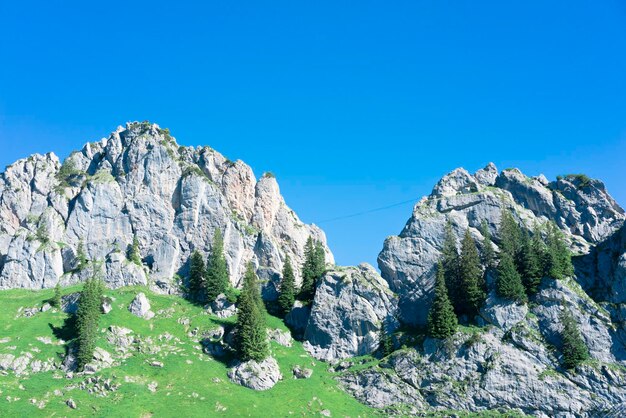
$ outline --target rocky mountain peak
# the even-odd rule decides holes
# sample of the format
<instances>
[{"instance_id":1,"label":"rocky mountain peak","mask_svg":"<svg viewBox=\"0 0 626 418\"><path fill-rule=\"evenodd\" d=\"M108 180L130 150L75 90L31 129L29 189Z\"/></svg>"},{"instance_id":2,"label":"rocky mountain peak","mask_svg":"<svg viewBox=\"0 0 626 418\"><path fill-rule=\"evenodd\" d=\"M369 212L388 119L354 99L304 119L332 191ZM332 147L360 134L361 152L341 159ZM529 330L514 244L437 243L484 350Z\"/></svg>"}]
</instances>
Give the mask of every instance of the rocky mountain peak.
<instances>
[{"instance_id":1,"label":"rocky mountain peak","mask_svg":"<svg viewBox=\"0 0 626 418\"><path fill-rule=\"evenodd\" d=\"M186 274L188 257L194 249L208 255L215 229L219 229L224 237L226 258L233 284L238 284L249 260L254 263L260 276L266 281L265 297L273 298L285 256L291 256L298 280L305 242L309 236L324 243L327 263L333 263L332 254L326 245L324 233L316 226L304 224L284 202L275 178L269 174L257 180L251 168L241 161L231 161L209 147L180 147L168 130L147 122L132 122L119 127L106 138L88 143L79 151L75 151L61 164L55 154L35 155L10 165L0 178L0 287L50 288L60 281L65 285L81 281L97 266L106 282L113 287L134 284L150 284L161 291L174 292L180 277ZM142 265L127 266L127 249L136 237L139 243ZM77 261L84 256L89 262L89 269Z\"/></svg>"},{"instance_id":2,"label":"rocky mountain peak","mask_svg":"<svg viewBox=\"0 0 626 418\"><path fill-rule=\"evenodd\" d=\"M377 260L382 275L389 283L391 289L403 295L400 301L401 310L409 321L424 325L434 283L434 267L442 248L445 225L450 222L459 240L467 227L476 240L482 239L480 229L482 222L486 222L494 239L498 242L498 228L503 210L509 210L528 230L552 220L566 235L573 251L577 254L586 254L595 245L613 234L625 222L624 212L609 194L601 181L590 179L582 175L568 175L551 182L547 181L544 176L528 177L518 169L505 169L499 173L495 165L491 163L473 175L463 168L456 169L442 177L429 196L421 199L413 209L413 213L399 236L387 238Z\"/></svg>"}]
</instances>

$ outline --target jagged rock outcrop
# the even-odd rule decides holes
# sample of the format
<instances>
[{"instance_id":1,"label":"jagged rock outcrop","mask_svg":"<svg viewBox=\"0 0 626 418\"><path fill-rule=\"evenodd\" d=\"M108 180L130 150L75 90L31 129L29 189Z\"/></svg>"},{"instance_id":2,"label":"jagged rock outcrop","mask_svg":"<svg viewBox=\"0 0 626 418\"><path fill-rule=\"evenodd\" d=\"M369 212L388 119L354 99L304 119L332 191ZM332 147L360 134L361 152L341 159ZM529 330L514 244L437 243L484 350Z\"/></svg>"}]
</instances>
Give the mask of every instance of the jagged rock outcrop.
<instances>
[{"instance_id":1,"label":"jagged rock outcrop","mask_svg":"<svg viewBox=\"0 0 626 418\"><path fill-rule=\"evenodd\" d=\"M414 349L400 350L384 361L380 366L343 374L338 378L345 388L363 402L379 408L395 408L408 406L418 409L450 409L475 411L504 408L544 417L565 417L598 416L615 405L626 402L626 355L623 344L616 340L609 316L591 300L573 280L559 281L544 279L539 292L532 300L530 313L520 320L517 313L510 316L518 321L512 326L495 321L491 327L477 328L470 332L460 331L448 342L428 338ZM591 360L573 371L566 371L561 367L560 350L560 322L558 318L563 307L571 310L591 355ZM500 303L493 298L487 304Z\"/></svg>"},{"instance_id":2,"label":"jagged rock outcrop","mask_svg":"<svg viewBox=\"0 0 626 418\"><path fill-rule=\"evenodd\" d=\"M398 299L374 268L367 264L362 264L357 267L340 268L327 272L318 285L304 334L304 347L310 354L319 359L332 360L373 353L379 347L380 329L385 322L389 333L397 327L397 321L394 316Z\"/></svg>"},{"instance_id":3,"label":"jagged rock outcrop","mask_svg":"<svg viewBox=\"0 0 626 418\"><path fill-rule=\"evenodd\" d=\"M71 285L97 272L110 287L148 284L164 293L178 290L177 275L186 276L188 257L194 249L206 254L210 251L214 230L223 232L225 253L232 283L238 285L248 262L253 261L263 278L273 277L268 287L274 287L279 280L285 257L291 257L298 281L304 245L309 236L324 243L327 262L333 263L332 254L325 245L325 236L318 227L303 224L282 199L275 177L266 175L257 180L250 167L240 161L232 162L208 147L180 147L167 131L146 122L126 124L101 141L86 144L81 151L72 153L62 164L54 154L34 155L10 165L0 177L0 288L50 288L60 281L62 285ZM135 237L138 241L142 265L137 265L128 260L128 253ZM263 293L268 298L275 297L275 288Z\"/></svg>"},{"instance_id":4,"label":"jagged rock outcrop","mask_svg":"<svg viewBox=\"0 0 626 418\"><path fill-rule=\"evenodd\" d=\"M623 211L607 192L602 182L579 175L566 176L553 182L547 182L544 176L528 177L516 169L503 170L500 174L492 163L473 175L461 168L453 171L442 178L434 188L430 196L422 198L415 206L412 215L400 235L387 238L377 260L383 278L388 281L391 289L400 295L400 311L402 320L411 323L424 326L433 293L435 265L440 255L447 221L451 223L456 236L460 238L468 227L474 239L481 240L480 227L482 222L486 221L493 237L498 242L497 232L503 208L508 209L530 229L537 223L542 224L549 220L554 221L566 234L574 252L578 254L585 254L595 245L610 236L623 224L626 217Z\"/></svg>"},{"instance_id":5,"label":"jagged rock outcrop","mask_svg":"<svg viewBox=\"0 0 626 418\"><path fill-rule=\"evenodd\" d=\"M385 359L377 366L340 372L338 379L346 390L366 404L387 410L391 414L397 411L452 410L478 411L496 409L512 410L543 417L578 417L599 416L626 401L626 317L624 280L626 268L626 237L623 211L607 193L603 184L580 175L570 175L549 183L543 176L528 178L515 169L498 173L493 164L472 175L462 169L455 170L440 180L431 194L418 203L400 236L388 238L378 259L382 274L399 298L399 310L402 321L416 325L425 325L432 295L435 265L441 253L446 223L450 222L456 237L460 238L467 227L475 240L481 240L480 225L485 220L497 245L502 210L507 209L528 228L549 220L555 222L565 234L571 249L579 256L575 258L576 276L558 281L544 277L537 293L531 297L528 304L508 301L498 297L491 274L487 276L488 296L475 321L480 327L462 328L448 341L418 339ZM561 314L564 309L569 310L589 351L590 359L572 371L562 368Z\"/></svg>"}]
</instances>

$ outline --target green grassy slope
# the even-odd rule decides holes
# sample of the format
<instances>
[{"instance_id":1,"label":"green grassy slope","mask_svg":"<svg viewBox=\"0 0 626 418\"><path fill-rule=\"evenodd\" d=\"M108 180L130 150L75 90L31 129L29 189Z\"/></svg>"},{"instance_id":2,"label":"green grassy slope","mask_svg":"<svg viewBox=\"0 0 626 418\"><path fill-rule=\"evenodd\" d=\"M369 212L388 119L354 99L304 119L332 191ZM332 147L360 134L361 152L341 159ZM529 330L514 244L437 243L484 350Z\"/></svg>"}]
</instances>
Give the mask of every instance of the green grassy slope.
<instances>
[{"instance_id":1,"label":"green grassy slope","mask_svg":"<svg viewBox=\"0 0 626 418\"><path fill-rule=\"evenodd\" d=\"M0 372L0 416L15 417L62 416L151 417L242 416L265 417L318 416L323 409L330 411L333 417L367 417L380 415L379 411L364 406L342 391L337 385L327 365L310 357L299 342L288 348L272 342L271 348L285 378L269 391L259 392L231 383L227 376L227 365L203 353L200 344L188 336L188 331L197 327L204 331L218 327L223 320L205 314L202 309L178 297L157 295L144 288L124 288L106 291L106 295L115 298L112 312L102 316L100 326L102 330L97 345L114 355L115 349L106 339L106 330L111 324L133 329L134 335L152 339L152 343L143 344L144 352L135 351L118 365L99 371L96 375L120 385L116 391L107 392L108 396L98 396L78 387L88 376L75 375L69 379L59 370L17 376L12 372ZM11 290L0 292L0 354L22 355L29 351L35 360L53 358L60 363L65 348L55 335L54 329L63 325L67 315L56 310L38 313L31 317L18 317L19 308L40 307L52 294L51 290L37 291ZM126 308L139 291L146 293L157 316L149 321L131 315ZM310 379L297 380L292 378L292 368L295 364L315 370ZM268 327L287 330L280 319L268 316ZM77 403L77 409L71 409L65 404L70 397ZM49 337L54 344L41 343L36 337ZM154 360L164 363L162 368L149 365ZM179 319L190 319L190 326L181 325ZM155 392L148 389L155 381L158 385ZM80 289L64 289L64 294Z\"/></svg>"}]
</instances>

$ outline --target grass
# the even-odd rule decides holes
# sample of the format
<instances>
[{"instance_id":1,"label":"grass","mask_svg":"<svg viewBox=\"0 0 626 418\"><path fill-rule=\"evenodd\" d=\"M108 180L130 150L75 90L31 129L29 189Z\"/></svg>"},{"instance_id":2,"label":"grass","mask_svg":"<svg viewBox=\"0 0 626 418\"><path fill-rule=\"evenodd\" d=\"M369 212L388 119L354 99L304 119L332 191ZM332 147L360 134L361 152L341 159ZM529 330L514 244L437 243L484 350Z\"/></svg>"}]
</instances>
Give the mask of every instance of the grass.
<instances>
[{"instance_id":1,"label":"grass","mask_svg":"<svg viewBox=\"0 0 626 418\"><path fill-rule=\"evenodd\" d=\"M116 349L107 342L105 330L112 324L132 329L136 336L151 337L155 344L170 348L155 354L135 352L119 365L100 371L97 375L121 385L119 389L102 398L77 388L69 389L70 385L78 385L86 378L78 376L68 380L58 370L17 377L11 372L4 376L0 375L0 409L3 416L105 416L109 417L180 416L283 416L319 416L320 411L327 409L335 416L365 417L378 416L379 412L361 404L341 390L328 370L328 365L310 357L297 341L290 349L271 342L271 348L280 365L284 379L269 391L257 392L232 383L228 379L226 365L201 352L200 345L187 335L188 330L177 321L181 318L190 318L189 329L211 330L223 323L232 323L234 319L222 320L206 315L202 309L176 296L156 295L144 288L132 287L105 292L107 296L114 298L112 312L102 316L100 324L101 334L96 345L113 354ZM17 356L24 352L31 352L35 359L61 358L65 350L63 345L49 345L38 341L36 337L49 337L53 342L59 343L51 328L62 326L67 315L56 311L41 312L32 317L15 318L19 308L40 306L54 294L52 290L38 291L11 290L0 292L0 337L10 337L10 342L0 344L0 354L9 353ZM127 306L139 291L146 293L157 316L149 321L135 317L128 312ZM292 378L292 368L295 364L314 370L311 379L296 380ZM268 316L268 327L287 330L280 319ZM158 337L167 333L181 341L159 342ZM150 366L147 361L156 360L165 363L163 368ZM79 407L73 411L65 403L71 397ZM157 391L152 394L147 385L152 382L158 383ZM40 410L37 405L43 399L47 404ZM60 390L63 395L55 396L55 390ZM78 288L63 289L67 293ZM169 310L169 315L157 313Z\"/></svg>"},{"instance_id":2,"label":"grass","mask_svg":"<svg viewBox=\"0 0 626 418\"><path fill-rule=\"evenodd\" d=\"M300 342L294 341L293 347L284 347L272 342L271 349L280 366L284 379L269 391L259 392L231 383L227 376L227 364L203 353L196 337L190 337L188 332L197 328L198 335L222 325L234 325L235 318L221 319L206 314L203 309L176 296L154 294L144 287L129 287L105 292L112 300L113 311L101 317L97 346L113 354L117 351L106 339L108 326L115 325L131 329L134 335L149 343L141 346L142 350L128 351L132 354L126 359L116 358L117 364L97 372L96 376L121 386L104 397L77 388L87 376L68 378L59 370L17 376L12 372L0 373L0 415L39 417L57 416L130 417L162 417L239 416L262 417L319 416L323 410L331 411L333 417L365 417L384 416L383 412L363 405L340 389L328 364L316 360L308 355ZM53 289L39 291L17 290L0 291L0 354L20 355L29 351L35 360L55 359L59 364L65 352L65 345L55 335L54 329L63 327L67 315L54 309L27 317L18 317L19 308L38 307L53 296ZM148 321L131 315L126 308L139 291L147 294L156 317ZM354 364L349 370L354 371L376 366L379 361L369 355L351 359ZM298 380L292 378L292 368L296 365L314 370L311 378ZM491 417L510 416L495 412L455 413L462 417ZM287 330L281 319L268 315L267 327ZM432 417L450 416L453 412L427 412ZM70 398L76 402L77 410L70 409L65 403ZM79 286L63 289L64 294L80 290ZM53 344L42 343L37 337L48 337ZM164 363L162 368L149 365L154 360ZM155 382L158 386L155 393L147 387ZM189 325L181 324L183 319L189 320ZM479 330L467 327L471 334Z\"/></svg>"}]
</instances>

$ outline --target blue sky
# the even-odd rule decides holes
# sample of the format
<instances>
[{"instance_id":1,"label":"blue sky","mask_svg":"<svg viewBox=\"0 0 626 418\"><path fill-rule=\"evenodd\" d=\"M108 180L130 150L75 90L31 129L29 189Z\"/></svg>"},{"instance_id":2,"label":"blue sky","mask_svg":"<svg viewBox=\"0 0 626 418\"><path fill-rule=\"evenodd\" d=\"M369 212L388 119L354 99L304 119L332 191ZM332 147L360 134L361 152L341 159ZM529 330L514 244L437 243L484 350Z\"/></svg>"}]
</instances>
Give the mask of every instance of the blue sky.
<instances>
[{"instance_id":1,"label":"blue sky","mask_svg":"<svg viewBox=\"0 0 626 418\"><path fill-rule=\"evenodd\" d=\"M374 263L386 236L399 233L412 211L409 203L374 213L331 222L322 221L421 197L429 192L438 178L458 165L473 171L493 160L499 168L518 167L530 175L544 173L549 177L579 171L604 180L611 194L626 206L626 4L622 1L405 1L303 2L273 1L191 2L0 2L0 168L31 153L53 151L63 157L89 140L97 140L128 120L150 120L170 129L181 145L209 145L232 159L243 159L260 175L266 169L275 173L288 204L307 222L321 223L339 264Z\"/></svg>"}]
</instances>

